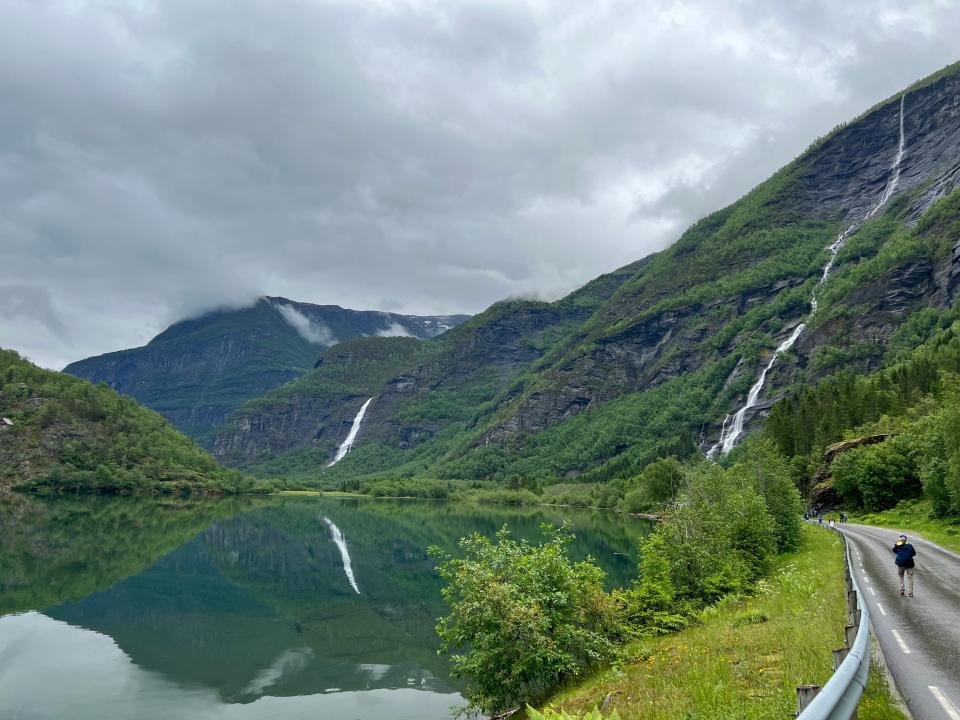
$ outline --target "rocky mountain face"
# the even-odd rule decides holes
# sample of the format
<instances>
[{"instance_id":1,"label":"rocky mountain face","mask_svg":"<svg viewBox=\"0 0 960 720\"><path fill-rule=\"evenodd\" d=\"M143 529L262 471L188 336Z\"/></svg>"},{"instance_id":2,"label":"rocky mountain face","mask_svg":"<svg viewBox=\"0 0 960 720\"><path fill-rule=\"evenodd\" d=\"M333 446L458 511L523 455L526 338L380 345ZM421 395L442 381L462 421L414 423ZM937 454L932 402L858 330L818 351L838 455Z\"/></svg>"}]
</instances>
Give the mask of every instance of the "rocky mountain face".
<instances>
[{"instance_id":1,"label":"rocky mountain face","mask_svg":"<svg viewBox=\"0 0 960 720\"><path fill-rule=\"evenodd\" d=\"M669 249L596 281L556 304L516 302L496 306L428 345L424 355L382 377L359 373L352 379L356 394L318 391L285 397L286 407L271 401L249 405L222 428L214 453L231 463L323 481L397 473L470 478L540 477L546 480L586 473L593 480L634 472L659 454L695 452L714 444L725 418L739 408L778 346L803 324L795 343L772 363L756 403L745 416L747 430L786 390L840 370L870 370L881 366L926 329L956 299L960 277L960 66L953 66L918 83L831 133L736 203L697 222ZM361 404L374 397L350 454L333 468L323 469ZM299 431L282 446L262 433L264 422L280 413L297 414ZM332 355L323 361L339 368L345 361Z\"/></svg>"},{"instance_id":2,"label":"rocky mountain face","mask_svg":"<svg viewBox=\"0 0 960 720\"><path fill-rule=\"evenodd\" d=\"M214 455L229 465L248 466L263 463L280 475L290 469L286 461L272 467L268 462L287 453L300 451L307 456L294 463L306 471L327 465L348 433L356 413L368 398L376 396L366 413L362 429L364 437L395 445L400 449L410 449L454 423L461 424L482 404L492 402L513 380L522 369L543 356L557 334L565 333L588 318L593 308L633 274L634 265L600 277L560 303L512 301L497 304L444 335L422 343L403 338L365 338L337 345L322 353L313 371L242 406L218 432L214 445Z\"/></svg>"},{"instance_id":3,"label":"rocky mountain face","mask_svg":"<svg viewBox=\"0 0 960 720\"><path fill-rule=\"evenodd\" d=\"M70 364L64 371L92 382L104 382L162 414L177 427L209 447L216 428L239 405L310 370L321 351L340 342L366 336L430 339L462 323L468 316L409 316L373 311L360 311L296 302L277 297L266 297L247 308L217 311L174 324L143 347L109 353Z\"/></svg>"}]
</instances>

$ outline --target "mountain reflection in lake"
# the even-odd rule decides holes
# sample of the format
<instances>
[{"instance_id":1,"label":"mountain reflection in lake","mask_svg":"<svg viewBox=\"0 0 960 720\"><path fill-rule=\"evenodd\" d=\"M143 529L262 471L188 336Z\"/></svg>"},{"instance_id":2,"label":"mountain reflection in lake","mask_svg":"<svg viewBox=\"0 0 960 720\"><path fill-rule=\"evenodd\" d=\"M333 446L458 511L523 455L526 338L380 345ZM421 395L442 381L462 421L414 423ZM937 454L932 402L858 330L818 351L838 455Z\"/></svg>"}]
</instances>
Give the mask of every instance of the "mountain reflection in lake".
<instances>
[{"instance_id":1,"label":"mountain reflection in lake","mask_svg":"<svg viewBox=\"0 0 960 720\"><path fill-rule=\"evenodd\" d=\"M93 498L76 500L20 501L1 505L0 612L39 610L0 617L0 707L5 718L229 718L448 718L461 699L445 659L437 655L436 619L446 611L428 545L454 550L459 537L476 531L490 536L506 522L517 535L539 540L541 522L568 522L578 537L571 550L578 559L591 554L607 572L610 585L626 585L634 574L636 542L650 526L612 513L553 509L509 509L426 502L308 498L186 503Z\"/></svg>"}]
</instances>

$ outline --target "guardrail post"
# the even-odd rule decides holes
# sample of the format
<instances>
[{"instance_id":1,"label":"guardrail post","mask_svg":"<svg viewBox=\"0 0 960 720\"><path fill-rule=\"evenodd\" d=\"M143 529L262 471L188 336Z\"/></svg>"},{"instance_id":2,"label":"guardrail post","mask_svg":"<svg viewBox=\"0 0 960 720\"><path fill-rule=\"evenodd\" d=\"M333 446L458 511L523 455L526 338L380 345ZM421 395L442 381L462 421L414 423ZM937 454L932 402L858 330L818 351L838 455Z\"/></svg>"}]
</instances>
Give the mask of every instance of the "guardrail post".
<instances>
[{"instance_id":1,"label":"guardrail post","mask_svg":"<svg viewBox=\"0 0 960 720\"><path fill-rule=\"evenodd\" d=\"M833 668L835 672L837 671L849 653L849 648L845 647L832 650L833 664ZM855 707L850 717L850 720L857 720L857 711Z\"/></svg>"},{"instance_id":2,"label":"guardrail post","mask_svg":"<svg viewBox=\"0 0 960 720\"><path fill-rule=\"evenodd\" d=\"M858 609L848 612L848 618L849 624L854 626L859 627L861 623L862 611Z\"/></svg>"},{"instance_id":3,"label":"guardrail post","mask_svg":"<svg viewBox=\"0 0 960 720\"><path fill-rule=\"evenodd\" d=\"M819 685L803 685L796 688L797 696L797 714L802 713L818 694L821 688Z\"/></svg>"},{"instance_id":4,"label":"guardrail post","mask_svg":"<svg viewBox=\"0 0 960 720\"><path fill-rule=\"evenodd\" d=\"M854 625L846 625L845 630L845 640L848 648L852 648L857 635L858 630L858 626Z\"/></svg>"},{"instance_id":5,"label":"guardrail post","mask_svg":"<svg viewBox=\"0 0 960 720\"><path fill-rule=\"evenodd\" d=\"M833 659L833 667L835 672L839 668L843 661L849 653L849 648L844 647L832 651Z\"/></svg>"},{"instance_id":6,"label":"guardrail post","mask_svg":"<svg viewBox=\"0 0 960 720\"><path fill-rule=\"evenodd\" d=\"M855 590L847 592L847 606L849 611L856 611L858 608L857 594Z\"/></svg>"}]
</instances>

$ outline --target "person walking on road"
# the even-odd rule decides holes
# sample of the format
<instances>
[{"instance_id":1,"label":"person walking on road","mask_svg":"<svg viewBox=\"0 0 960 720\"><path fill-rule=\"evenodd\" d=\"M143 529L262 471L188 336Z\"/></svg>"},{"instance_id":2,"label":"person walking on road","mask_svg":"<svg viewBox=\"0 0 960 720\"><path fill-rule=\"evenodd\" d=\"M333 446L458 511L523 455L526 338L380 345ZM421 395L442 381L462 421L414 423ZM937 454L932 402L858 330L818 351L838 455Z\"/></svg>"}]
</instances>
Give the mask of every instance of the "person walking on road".
<instances>
[{"instance_id":1,"label":"person walking on road","mask_svg":"<svg viewBox=\"0 0 960 720\"><path fill-rule=\"evenodd\" d=\"M909 588L909 597L914 597L914 568L915 564L913 559L916 555L916 551L912 544L909 543L906 535L901 535L892 549L896 556L895 563L898 569L900 595L904 596L905 592L904 579L904 575L907 576Z\"/></svg>"}]
</instances>

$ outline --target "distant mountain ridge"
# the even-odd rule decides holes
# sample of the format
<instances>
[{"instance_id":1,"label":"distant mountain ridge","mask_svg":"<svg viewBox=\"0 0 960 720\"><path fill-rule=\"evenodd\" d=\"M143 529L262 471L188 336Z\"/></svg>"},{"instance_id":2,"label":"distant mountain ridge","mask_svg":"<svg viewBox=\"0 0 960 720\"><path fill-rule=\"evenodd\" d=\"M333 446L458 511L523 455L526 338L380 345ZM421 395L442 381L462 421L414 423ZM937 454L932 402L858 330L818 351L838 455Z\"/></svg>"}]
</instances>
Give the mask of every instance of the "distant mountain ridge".
<instances>
[{"instance_id":1,"label":"distant mountain ridge","mask_svg":"<svg viewBox=\"0 0 960 720\"><path fill-rule=\"evenodd\" d=\"M339 343L362 337L409 337L421 339L433 338L464 322L469 316L413 316L377 311L356 311L333 305L321 305L292 301L282 297L263 297L247 308L217 310L173 324L142 347L113 352L69 364L64 371L95 383L104 382L164 415L171 423L206 447L211 444L216 427L241 404L310 370L323 350Z\"/></svg>"},{"instance_id":2,"label":"distant mountain ridge","mask_svg":"<svg viewBox=\"0 0 960 720\"><path fill-rule=\"evenodd\" d=\"M346 354L328 353L318 369L245 405L219 429L213 452L222 461L267 475L282 474L332 485L344 479L407 476L555 480L574 477L592 481L628 476L661 455L692 456L716 443L725 417L739 409L774 351L804 322L804 331L771 368L743 424L748 432L781 395L840 371L870 372L924 339L960 293L960 63L920 81L827 135L738 201L696 222L668 249L598 280L557 303L518 301L497 304L426 347L430 353L403 358L397 347L362 340ZM334 467L325 466L359 408L373 396L351 453ZM820 286L837 235L854 225ZM817 307L811 314L811 295L817 287ZM893 167L898 180L888 195Z\"/></svg>"}]
</instances>

